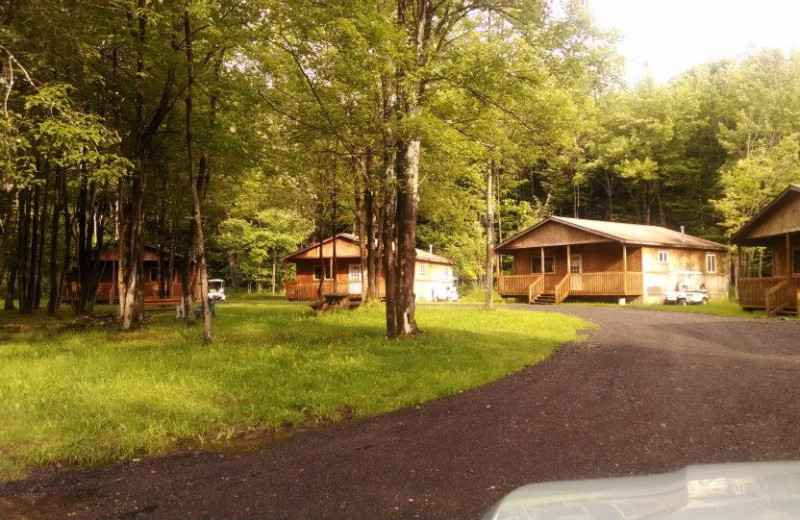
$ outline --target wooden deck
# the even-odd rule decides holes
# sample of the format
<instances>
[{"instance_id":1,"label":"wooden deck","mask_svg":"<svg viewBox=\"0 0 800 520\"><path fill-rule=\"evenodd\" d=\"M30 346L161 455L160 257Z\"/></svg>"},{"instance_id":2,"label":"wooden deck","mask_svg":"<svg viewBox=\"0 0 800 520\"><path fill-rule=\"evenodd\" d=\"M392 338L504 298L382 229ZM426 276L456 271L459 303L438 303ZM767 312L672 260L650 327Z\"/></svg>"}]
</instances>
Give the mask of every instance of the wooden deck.
<instances>
[{"instance_id":1,"label":"wooden deck","mask_svg":"<svg viewBox=\"0 0 800 520\"><path fill-rule=\"evenodd\" d=\"M319 300L319 281L307 282L298 282L294 280L285 280L284 283L286 298L292 301L314 301ZM337 293L348 293L351 300L361 298L361 292L348 292L351 286L347 281L339 280L337 284ZM327 294L334 293L333 280L324 280L322 294ZM379 285L379 297L385 297L385 286L382 280Z\"/></svg>"},{"instance_id":2,"label":"wooden deck","mask_svg":"<svg viewBox=\"0 0 800 520\"><path fill-rule=\"evenodd\" d=\"M145 310L150 310L173 309L180 302L182 291L181 282L175 282L172 286L171 296L163 298L159 297L158 282L146 282L144 285L144 300ZM119 300L114 282L99 282L98 289L95 301L99 303L113 304L118 302ZM62 302L68 303L70 299L66 284L62 289L61 296ZM72 286L73 294L77 294L78 288L78 283L73 281ZM198 298L199 292L196 290L194 297Z\"/></svg>"},{"instance_id":3,"label":"wooden deck","mask_svg":"<svg viewBox=\"0 0 800 520\"><path fill-rule=\"evenodd\" d=\"M527 297L529 301L542 294L554 294L556 303L560 303L570 296L602 296L617 297L638 296L642 295L643 279L643 274L639 272L598 272L600 273L560 274L531 274L500 276L498 284L499 294L504 297Z\"/></svg>"},{"instance_id":4,"label":"wooden deck","mask_svg":"<svg viewBox=\"0 0 800 520\"><path fill-rule=\"evenodd\" d=\"M745 309L764 309L768 315L774 315L783 312L790 312L796 315L800 309L800 278L792 277L771 277L769 278L739 278L738 283L738 297L740 306Z\"/></svg>"}]
</instances>

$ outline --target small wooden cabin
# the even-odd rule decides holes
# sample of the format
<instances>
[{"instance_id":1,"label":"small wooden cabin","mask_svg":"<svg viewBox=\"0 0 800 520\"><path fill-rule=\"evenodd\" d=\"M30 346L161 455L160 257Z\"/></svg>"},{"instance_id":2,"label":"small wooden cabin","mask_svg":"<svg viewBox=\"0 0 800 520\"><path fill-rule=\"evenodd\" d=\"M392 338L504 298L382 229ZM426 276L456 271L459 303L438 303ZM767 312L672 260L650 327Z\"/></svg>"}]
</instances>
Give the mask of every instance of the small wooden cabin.
<instances>
[{"instance_id":1,"label":"small wooden cabin","mask_svg":"<svg viewBox=\"0 0 800 520\"><path fill-rule=\"evenodd\" d=\"M701 278L712 299L728 299L729 265L727 249L725 245L660 227L552 216L508 239L494 248L497 255L513 257L512 273L501 275L498 281L500 296L524 298L531 303L560 303L569 298L601 297L653 303L662 303L666 292L675 290L678 283L690 273Z\"/></svg>"},{"instance_id":2,"label":"small wooden cabin","mask_svg":"<svg viewBox=\"0 0 800 520\"><path fill-rule=\"evenodd\" d=\"M159 291L159 253L158 248L145 245L143 255L144 298L146 303L162 300L172 301L181 298L182 271L182 259L176 258L171 276L166 272L163 290ZM118 292L117 283L118 279L119 251L115 246L100 252L100 276L95 303L110 304L118 302ZM195 287L193 289L194 298L199 298L201 291L197 277L192 275ZM70 302L70 296L66 284L62 287L61 294L62 302ZM163 270L168 271L169 252L166 252L163 260L166 264ZM77 282L72 282L73 295L77 293L78 287Z\"/></svg>"},{"instance_id":3,"label":"small wooden cabin","mask_svg":"<svg viewBox=\"0 0 800 520\"><path fill-rule=\"evenodd\" d=\"M359 239L356 235L341 233L334 237L325 239L322 243L322 260L320 260L320 244L316 243L284 257L284 262L294 263L296 267L296 279L285 281L286 296L289 300L312 301L318 299L319 280L323 277L323 294L334 293L334 275L336 279L336 292L349 294L352 299L362 298L362 271ZM446 258L432 253L417 249L414 291L418 299L432 300L435 292L446 286L452 286L456 280L453 276L453 262ZM381 272L378 293L382 298L385 294L385 280ZM333 251L334 239L336 246L336 259L334 263Z\"/></svg>"},{"instance_id":4,"label":"small wooden cabin","mask_svg":"<svg viewBox=\"0 0 800 520\"><path fill-rule=\"evenodd\" d=\"M741 257L742 247L767 247L772 253L772 272L770 277L747 278L740 270L738 281L738 294L740 306L746 309L765 309L769 315L781 313L798 314L800 295L800 184L792 184L733 235L730 241L739 247L740 259L739 263L740 269L743 264Z\"/></svg>"}]
</instances>

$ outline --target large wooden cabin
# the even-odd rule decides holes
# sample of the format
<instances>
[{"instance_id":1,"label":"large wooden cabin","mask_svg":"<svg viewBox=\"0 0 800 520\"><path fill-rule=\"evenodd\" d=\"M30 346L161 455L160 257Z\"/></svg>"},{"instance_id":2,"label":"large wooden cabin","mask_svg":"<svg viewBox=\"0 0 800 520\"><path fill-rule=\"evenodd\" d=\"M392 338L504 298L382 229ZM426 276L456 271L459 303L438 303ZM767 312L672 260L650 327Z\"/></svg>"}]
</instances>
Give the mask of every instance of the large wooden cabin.
<instances>
[{"instance_id":1,"label":"large wooden cabin","mask_svg":"<svg viewBox=\"0 0 800 520\"><path fill-rule=\"evenodd\" d=\"M800 300L800 184L792 184L731 237L731 243L739 246L740 255L743 247L766 247L771 251L772 265L771 277L746 278L740 270L738 282L738 295L740 305L745 309L765 309L770 316L780 313L791 314L798 314L798 300ZM743 264L740 257L740 269Z\"/></svg>"},{"instance_id":2,"label":"large wooden cabin","mask_svg":"<svg viewBox=\"0 0 800 520\"><path fill-rule=\"evenodd\" d=\"M168 273L169 253L163 258L165 274L161 291L159 279L159 253L158 248L145 245L143 256L144 301L147 307L154 308L163 303L172 303L180 300L182 288L182 259L176 257L171 275ZM99 267L100 275L95 302L101 304L112 304L118 302L118 280L119 252L115 246L101 251ZM201 292L199 281L193 272L192 278L194 282L193 297L197 299ZM61 294L62 302L70 302L70 292L66 284L62 287ZM77 294L78 288L78 282L72 282L72 295Z\"/></svg>"},{"instance_id":3,"label":"large wooden cabin","mask_svg":"<svg viewBox=\"0 0 800 520\"><path fill-rule=\"evenodd\" d=\"M681 280L688 275L700 277L712 299L728 299L729 265L727 249L724 245L660 227L552 216L508 239L494 248L497 255L513 257L512 273L500 275L498 283L500 296L526 299L529 303L560 303L569 298L603 298L652 303L662 303L666 292L673 291Z\"/></svg>"},{"instance_id":4,"label":"large wooden cabin","mask_svg":"<svg viewBox=\"0 0 800 520\"><path fill-rule=\"evenodd\" d=\"M336 293L349 294L351 299L358 299L362 297L362 278L361 253L358 236L342 233L322 241L322 257L320 257L320 244L316 243L284 257L284 262L296 264L296 279L284 281L288 300L313 301L318 299L320 279L324 276L322 293L327 294ZM446 286L451 286L457 281L453 276L453 262L445 257L417 249L414 291L417 299L432 300L435 292ZM385 297L385 282L382 271L379 280L378 293L380 297ZM336 246L336 255L335 262L333 253L334 239ZM334 291L334 276L336 280L336 286Z\"/></svg>"}]
</instances>

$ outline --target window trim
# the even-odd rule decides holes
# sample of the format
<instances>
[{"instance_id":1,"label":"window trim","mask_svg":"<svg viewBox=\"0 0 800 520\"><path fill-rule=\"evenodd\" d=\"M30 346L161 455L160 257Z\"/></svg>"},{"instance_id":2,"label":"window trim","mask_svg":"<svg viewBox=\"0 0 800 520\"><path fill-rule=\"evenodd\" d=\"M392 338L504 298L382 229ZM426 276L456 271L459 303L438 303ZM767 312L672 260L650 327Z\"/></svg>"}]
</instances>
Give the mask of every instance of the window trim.
<instances>
[{"instance_id":1,"label":"window trim","mask_svg":"<svg viewBox=\"0 0 800 520\"><path fill-rule=\"evenodd\" d=\"M712 253L706 253L706 272L712 274L717 272L717 261L716 254Z\"/></svg>"},{"instance_id":2,"label":"window trim","mask_svg":"<svg viewBox=\"0 0 800 520\"><path fill-rule=\"evenodd\" d=\"M800 270L796 270L795 268L800 267L800 248L795 247L792 251L792 264L791 266L792 270L792 274L800 275Z\"/></svg>"},{"instance_id":3,"label":"window trim","mask_svg":"<svg viewBox=\"0 0 800 520\"><path fill-rule=\"evenodd\" d=\"M659 264L663 265L665 264L669 264L669 251L667 250L658 250L657 256L657 260ZM662 254L663 256L663 261L662 258Z\"/></svg>"},{"instance_id":4,"label":"window trim","mask_svg":"<svg viewBox=\"0 0 800 520\"><path fill-rule=\"evenodd\" d=\"M317 265L313 265L312 274L312 278L315 282L320 280L318 269L323 269L323 266ZM330 267L327 262L324 267L325 280L332 280L331 272Z\"/></svg>"},{"instance_id":5,"label":"window trim","mask_svg":"<svg viewBox=\"0 0 800 520\"><path fill-rule=\"evenodd\" d=\"M555 274L555 256L551 255L544 257L545 261L544 264L545 272L543 273L535 269L541 269L541 256L537 256L531 257L531 274ZM551 268L550 270L547 270L548 264L548 260L550 261L549 264Z\"/></svg>"},{"instance_id":6,"label":"window trim","mask_svg":"<svg viewBox=\"0 0 800 520\"><path fill-rule=\"evenodd\" d=\"M424 276L428 274L428 264L424 262L418 262L417 267L417 272L420 276Z\"/></svg>"}]
</instances>

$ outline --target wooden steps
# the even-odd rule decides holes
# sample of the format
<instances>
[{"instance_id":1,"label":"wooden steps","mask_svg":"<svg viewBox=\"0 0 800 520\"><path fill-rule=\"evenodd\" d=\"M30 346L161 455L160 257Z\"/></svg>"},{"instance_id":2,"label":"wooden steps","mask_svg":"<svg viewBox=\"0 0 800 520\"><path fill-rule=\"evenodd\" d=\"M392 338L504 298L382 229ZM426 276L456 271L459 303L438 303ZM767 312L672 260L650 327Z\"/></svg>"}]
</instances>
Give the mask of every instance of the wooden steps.
<instances>
[{"instance_id":1,"label":"wooden steps","mask_svg":"<svg viewBox=\"0 0 800 520\"><path fill-rule=\"evenodd\" d=\"M555 294L546 292L542 293L535 297L528 303L535 305L555 305Z\"/></svg>"},{"instance_id":2,"label":"wooden steps","mask_svg":"<svg viewBox=\"0 0 800 520\"><path fill-rule=\"evenodd\" d=\"M797 317L798 313L797 309L793 307L783 307L771 313L771 317Z\"/></svg>"}]
</instances>

